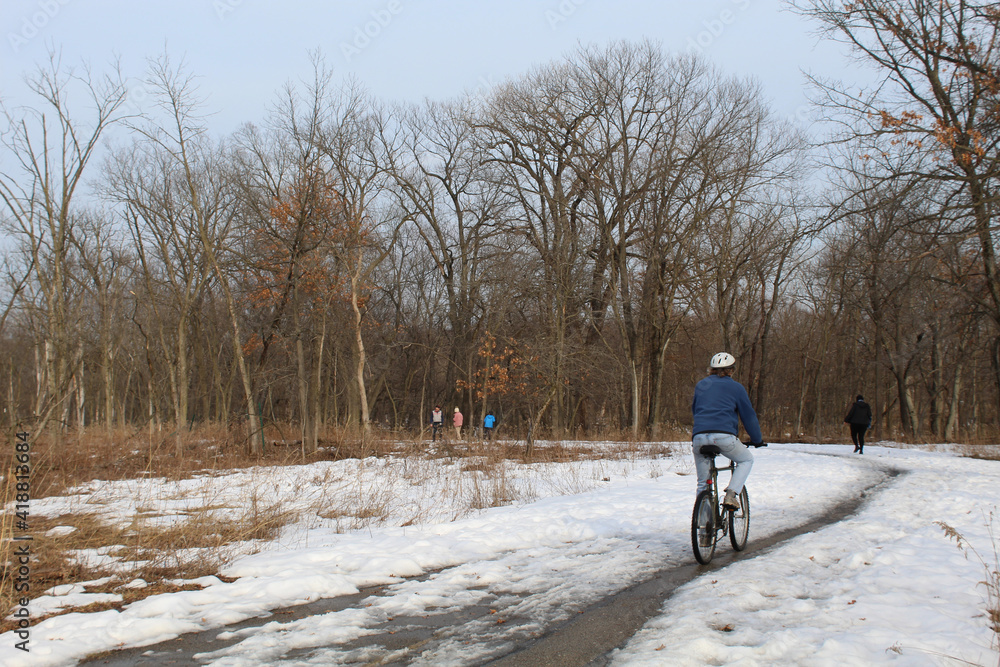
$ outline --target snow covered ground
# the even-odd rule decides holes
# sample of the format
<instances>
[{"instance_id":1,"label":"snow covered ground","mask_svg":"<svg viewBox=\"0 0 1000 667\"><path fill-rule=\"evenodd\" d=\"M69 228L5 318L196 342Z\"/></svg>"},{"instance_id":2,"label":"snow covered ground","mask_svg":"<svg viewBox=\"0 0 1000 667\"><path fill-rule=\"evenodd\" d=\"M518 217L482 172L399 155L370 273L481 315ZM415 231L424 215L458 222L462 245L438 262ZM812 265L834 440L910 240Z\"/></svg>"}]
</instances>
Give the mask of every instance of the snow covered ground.
<instances>
[{"instance_id":1,"label":"snow covered ground","mask_svg":"<svg viewBox=\"0 0 1000 667\"><path fill-rule=\"evenodd\" d=\"M203 589L152 596L115 611L64 614L31 626L30 655L16 649L17 635L0 634L0 665L72 665L87 654L122 647L145 646L189 632L218 628L280 607L356 592L364 586L387 585L386 589L352 608L227 634L236 644L198 659L212 665L338 664L359 658L359 649L345 650L346 643L369 634L387 618L451 613L468 605L487 604L497 613L406 658L417 665L476 665L495 655L498 645L517 642L665 568L692 563L689 529L695 482L689 448L677 446L678 455L631 456L624 459L526 465L507 463L488 476L460 469L469 461L394 459L330 462L211 475L184 481L92 482L68 497L33 500L32 515L93 511L108 520L128 522L140 510L164 521L182 521L192 509L209 503L220 516L245 512L247 500L303 515L268 544L244 544L222 573L236 581L202 578ZM854 517L699 577L681 588L627 645L613 654L614 665L873 665L1000 664L1000 656L986 614L985 566L974 553L961 551L945 528L953 529L995 569L999 462L960 458L938 448L868 447L864 456L852 455L850 446L774 445L759 451L748 485L752 503L751 541L804 522L878 480L887 467L903 471ZM67 603L89 603L84 586L65 586L32 603L32 614ZM124 565L104 551L78 554L112 567ZM378 509L378 522L359 515L358 508Z\"/></svg>"}]
</instances>

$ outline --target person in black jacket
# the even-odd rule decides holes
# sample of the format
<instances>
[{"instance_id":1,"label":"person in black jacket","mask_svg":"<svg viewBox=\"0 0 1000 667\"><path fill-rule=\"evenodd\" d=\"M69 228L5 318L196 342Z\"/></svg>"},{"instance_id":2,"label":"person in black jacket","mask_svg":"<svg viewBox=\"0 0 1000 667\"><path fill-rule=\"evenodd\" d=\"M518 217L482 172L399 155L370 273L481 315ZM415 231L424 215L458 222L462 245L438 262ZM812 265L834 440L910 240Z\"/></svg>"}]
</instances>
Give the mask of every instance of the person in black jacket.
<instances>
[{"instance_id":1,"label":"person in black jacket","mask_svg":"<svg viewBox=\"0 0 1000 667\"><path fill-rule=\"evenodd\" d=\"M853 442L855 446L854 452L863 454L864 440L865 431L870 427L872 419L872 414L870 406L864 400L862 395L858 395L856 400L844 420L850 426L851 436Z\"/></svg>"}]
</instances>

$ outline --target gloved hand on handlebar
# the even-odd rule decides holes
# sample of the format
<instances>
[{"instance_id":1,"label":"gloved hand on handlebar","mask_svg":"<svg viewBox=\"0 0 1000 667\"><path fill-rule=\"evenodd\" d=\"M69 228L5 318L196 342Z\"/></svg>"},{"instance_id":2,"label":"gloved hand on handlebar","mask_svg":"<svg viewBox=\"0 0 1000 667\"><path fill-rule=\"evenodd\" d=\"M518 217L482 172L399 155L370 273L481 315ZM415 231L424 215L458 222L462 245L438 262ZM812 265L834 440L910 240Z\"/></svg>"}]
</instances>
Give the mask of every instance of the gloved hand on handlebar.
<instances>
[{"instance_id":1,"label":"gloved hand on handlebar","mask_svg":"<svg viewBox=\"0 0 1000 667\"><path fill-rule=\"evenodd\" d=\"M747 446L751 446L757 448L766 447L768 443L761 441L763 442L756 443L749 441L743 443Z\"/></svg>"}]
</instances>

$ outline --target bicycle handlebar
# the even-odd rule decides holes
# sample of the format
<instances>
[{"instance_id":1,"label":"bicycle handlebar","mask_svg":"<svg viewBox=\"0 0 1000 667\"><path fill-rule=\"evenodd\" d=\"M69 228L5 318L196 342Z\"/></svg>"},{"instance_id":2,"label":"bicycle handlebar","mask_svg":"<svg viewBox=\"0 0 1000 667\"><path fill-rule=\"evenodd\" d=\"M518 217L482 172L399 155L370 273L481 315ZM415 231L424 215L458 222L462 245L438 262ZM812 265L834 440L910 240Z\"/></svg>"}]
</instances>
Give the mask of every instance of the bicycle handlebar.
<instances>
[{"instance_id":1,"label":"bicycle handlebar","mask_svg":"<svg viewBox=\"0 0 1000 667\"><path fill-rule=\"evenodd\" d=\"M745 441L747 442L742 443L749 447L751 446L757 448L766 447L768 446L766 442L756 443L754 443L750 441Z\"/></svg>"}]
</instances>

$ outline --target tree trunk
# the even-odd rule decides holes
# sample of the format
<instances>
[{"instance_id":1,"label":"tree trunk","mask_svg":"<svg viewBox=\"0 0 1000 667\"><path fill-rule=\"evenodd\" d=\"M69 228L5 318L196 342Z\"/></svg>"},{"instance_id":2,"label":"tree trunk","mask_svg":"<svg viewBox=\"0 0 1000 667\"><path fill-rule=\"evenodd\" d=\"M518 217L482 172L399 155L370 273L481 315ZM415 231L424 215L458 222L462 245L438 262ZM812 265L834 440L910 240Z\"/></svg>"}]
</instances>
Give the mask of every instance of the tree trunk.
<instances>
[{"instance_id":1,"label":"tree trunk","mask_svg":"<svg viewBox=\"0 0 1000 667\"><path fill-rule=\"evenodd\" d=\"M301 321L300 306L298 295L298 286L297 281L292 299L293 321L295 341L295 353L297 373L301 442L301 452L304 457L315 452L317 448L315 440L315 428L313 422L312 402L310 396L311 374L307 367L305 344L303 340L304 332Z\"/></svg>"},{"instance_id":2,"label":"tree trunk","mask_svg":"<svg viewBox=\"0 0 1000 667\"><path fill-rule=\"evenodd\" d=\"M960 359L956 364L951 389L951 397L948 416L944 428L943 436L946 442L951 442L955 440L959 423L960 401L960 396L962 385L962 364Z\"/></svg>"},{"instance_id":3,"label":"tree trunk","mask_svg":"<svg viewBox=\"0 0 1000 667\"><path fill-rule=\"evenodd\" d=\"M75 374L76 388L76 424L78 436L82 436L86 425L86 397L85 374L85 364L83 358L83 345L81 340L77 352L77 370Z\"/></svg>"},{"instance_id":4,"label":"tree trunk","mask_svg":"<svg viewBox=\"0 0 1000 667\"><path fill-rule=\"evenodd\" d=\"M639 429L640 417L639 413L640 397L640 391L638 375L635 359L629 359L629 378L631 390L630 410L631 412L631 431L633 440L638 440L639 436Z\"/></svg>"},{"instance_id":5,"label":"tree trunk","mask_svg":"<svg viewBox=\"0 0 1000 667\"><path fill-rule=\"evenodd\" d=\"M944 371L942 361L941 344L935 331L933 342L930 351L930 370L931 384L929 388L930 398L930 406L929 425L933 434L940 438L944 438L945 422Z\"/></svg>"},{"instance_id":6,"label":"tree trunk","mask_svg":"<svg viewBox=\"0 0 1000 667\"><path fill-rule=\"evenodd\" d=\"M324 308L320 334L316 339L314 357L315 371L313 375L312 400L310 408L312 413L311 423L312 427L312 436L311 441L313 449L305 453L312 454L318 450L319 434L321 424L323 420L322 405L322 395L323 363L327 330L327 316Z\"/></svg>"},{"instance_id":7,"label":"tree trunk","mask_svg":"<svg viewBox=\"0 0 1000 667\"><path fill-rule=\"evenodd\" d=\"M187 319L183 316L178 324L176 340L176 374L174 390L175 394L175 451L178 458L182 455L186 439L189 385L187 356L188 348Z\"/></svg>"},{"instance_id":8,"label":"tree trunk","mask_svg":"<svg viewBox=\"0 0 1000 667\"><path fill-rule=\"evenodd\" d=\"M360 288L361 258L359 249L358 253L357 264L351 278L351 305L354 317L353 321L356 351L356 359L355 376L358 394L362 432L366 436L370 435L370 420L364 373L366 362L366 355L362 332L362 323L363 315L360 305Z\"/></svg>"},{"instance_id":9,"label":"tree trunk","mask_svg":"<svg viewBox=\"0 0 1000 667\"><path fill-rule=\"evenodd\" d=\"M115 396L113 380L113 368L115 355L115 351L112 346L105 341L102 352L102 382L104 390L104 422L106 430L110 432L113 428L115 420Z\"/></svg>"}]
</instances>

